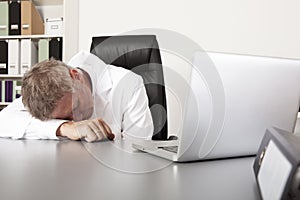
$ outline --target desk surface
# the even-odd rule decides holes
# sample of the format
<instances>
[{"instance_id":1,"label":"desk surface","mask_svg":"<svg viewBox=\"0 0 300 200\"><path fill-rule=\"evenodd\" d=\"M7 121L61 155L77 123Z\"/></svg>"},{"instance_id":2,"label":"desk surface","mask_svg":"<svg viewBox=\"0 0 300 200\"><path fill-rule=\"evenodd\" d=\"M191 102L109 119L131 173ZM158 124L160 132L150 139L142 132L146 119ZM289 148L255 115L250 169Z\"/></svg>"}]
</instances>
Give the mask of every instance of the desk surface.
<instances>
[{"instance_id":1,"label":"desk surface","mask_svg":"<svg viewBox=\"0 0 300 200\"><path fill-rule=\"evenodd\" d=\"M143 157L144 166L140 166L130 154L117 152L115 146L110 141L90 144L65 140L61 141L50 141L18 140L0 139L0 199L44 200L63 199L85 199L89 200L100 199L152 199L200 199L249 200L260 199L252 168L254 157L189 163L169 163L163 159L143 153L138 153L139 159ZM111 160L106 160L99 155L107 154L111 152ZM130 169L137 170L134 174ZM142 169L146 169L144 174Z\"/></svg>"}]
</instances>

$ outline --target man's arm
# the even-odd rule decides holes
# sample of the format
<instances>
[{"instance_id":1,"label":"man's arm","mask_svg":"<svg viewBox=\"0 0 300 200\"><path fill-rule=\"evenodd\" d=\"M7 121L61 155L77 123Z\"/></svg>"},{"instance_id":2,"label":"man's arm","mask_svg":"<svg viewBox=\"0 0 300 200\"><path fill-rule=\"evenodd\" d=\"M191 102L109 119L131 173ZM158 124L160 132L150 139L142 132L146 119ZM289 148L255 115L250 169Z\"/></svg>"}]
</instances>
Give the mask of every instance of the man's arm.
<instances>
[{"instance_id":1,"label":"man's arm","mask_svg":"<svg viewBox=\"0 0 300 200\"><path fill-rule=\"evenodd\" d=\"M122 133L136 139L146 139L150 140L153 134L153 123L151 114L150 110L148 106L148 99L145 88L143 83L143 79L140 77L138 77L136 87L133 94L128 103L126 107L123 115L122 128Z\"/></svg>"},{"instance_id":2,"label":"man's arm","mask_svg":"<svg viewBox=\"0 0 300 200\"><path fill-rule=\"evenodd\" d=\"M25 138L26 139L58 139L56 135L56 131L59 126L67 120L59 120L53 119L55 120L42 121L32 117L28 111L24 107L22 101L22 97L14 101L0 112L0 137L9 137L15 139Z\"/></svg>"},{"instance_id":3,"label":"man's arm","mask_svg":"<svg viewBox=\"0 0 300 200\"><path fill-rule=\"evenodd\" d=\"M77 122L73 122L65 120L59 120L55 119L44 121L42 121L32 117L28 111L24 107L20 97L0 112L0 137L4 137L16 139L58 139L57 135L58 136L62 136L72 140L78 140L82 138L89 142L97 141L106 138L112 140L114 139L114 135L108 125L104 121L100 119L88 120Z\"/></svg>"}]
</instances>

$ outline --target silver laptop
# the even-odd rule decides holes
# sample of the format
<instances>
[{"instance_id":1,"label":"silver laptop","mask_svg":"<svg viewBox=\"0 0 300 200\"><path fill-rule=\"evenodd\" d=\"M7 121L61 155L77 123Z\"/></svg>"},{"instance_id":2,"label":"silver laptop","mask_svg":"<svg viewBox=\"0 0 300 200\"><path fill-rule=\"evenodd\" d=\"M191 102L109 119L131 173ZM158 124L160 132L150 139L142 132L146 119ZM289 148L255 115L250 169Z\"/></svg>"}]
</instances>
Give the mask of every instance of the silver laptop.
<instances>
[{"instance_id":1,"label":"silver laptop","mask_svg":"<svg viewBox=\"0 0 300 200\"><path fill-rule=\"evenodd\" d=\"M178 136L178 140L166 141L135 141L132 146L137 149L171 160L181 162L188 161L213 159L255 155L265 132L268 127L277 127L290 132L294 131L296 121L299 108L300 96L300 60L265 57L208 52L197 52L194 57L193 66L190 79L190 87L185 106L185 110L183 118L183 124Z\"/></svg>"}]
</instances>

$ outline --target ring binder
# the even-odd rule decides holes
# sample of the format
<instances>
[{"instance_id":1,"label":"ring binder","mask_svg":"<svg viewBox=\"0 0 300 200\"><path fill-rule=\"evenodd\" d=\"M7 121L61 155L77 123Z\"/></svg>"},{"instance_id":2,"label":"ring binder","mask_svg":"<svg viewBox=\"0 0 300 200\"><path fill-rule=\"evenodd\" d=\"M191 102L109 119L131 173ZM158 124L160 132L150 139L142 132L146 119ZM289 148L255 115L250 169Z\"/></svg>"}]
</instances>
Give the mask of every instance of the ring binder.
<instances>
[{"instance_id":1,"label":"ring binder","mask_svg":"<svg viewBox=\"0 0 300 200\"><path fill-rule=\"evenodd\" d=\"M9 4L9 35L21 35L20 25L21 23L21 5L20 1L10 1Z\"/></svg>"},{"instance_id":2,"label":"ring binder","mask_svg":"<svg viewBox=\"0 0 300 200\"><path fill-rule=\"evenodd\" d=\"M42 19L39 13L34 5L32 1L21 1L21 25L22 23L21 30L21 34L24 35L44 34L44 24Z\"/></svg>"},{"instance_id":3,"label":"ring binder","mask_svg":"<svg viewBox=\"0 0 300 200\"><path fill-rule=\"evenodd\" d=\"M253 167L260 193L261 197L266 200L281 199L300 199L300 147L300 137L289 132L276 128L271 128L267 130L259 148Z\"/></svg>"},{"instance_id":4,"label":"ring binder","mask_svg":"<svg viewBox=\"0 0 300 200\"><path fill-rule=\"evenodd\" d=\"M9 10L8 6L8 2L6 1L0 1L0 34L1 36L5 36L8 35L8 23L9 25L8 18L8 10Z\"/></svg>"}]
</instances>

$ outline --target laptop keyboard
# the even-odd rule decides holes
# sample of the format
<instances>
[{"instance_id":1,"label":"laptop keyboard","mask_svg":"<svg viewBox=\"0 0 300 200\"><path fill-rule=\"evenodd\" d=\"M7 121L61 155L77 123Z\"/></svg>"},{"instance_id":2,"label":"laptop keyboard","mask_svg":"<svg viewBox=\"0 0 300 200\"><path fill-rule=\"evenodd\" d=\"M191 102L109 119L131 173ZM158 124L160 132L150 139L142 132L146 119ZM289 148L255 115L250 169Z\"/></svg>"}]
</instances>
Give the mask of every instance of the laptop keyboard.
<instances>
[{"instance_id":1,"label":"laptop keyboard","mask_svg":"<svg viewBox=\"0 0 300 200\"><path fill-rule=\"evenodd\" d=\"M175 153L179 152L178 151L178 146L171 146L167 147L158 147L160 148L167 151Z\"/></svg>"}]
</instances>

